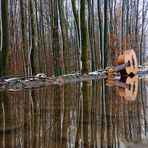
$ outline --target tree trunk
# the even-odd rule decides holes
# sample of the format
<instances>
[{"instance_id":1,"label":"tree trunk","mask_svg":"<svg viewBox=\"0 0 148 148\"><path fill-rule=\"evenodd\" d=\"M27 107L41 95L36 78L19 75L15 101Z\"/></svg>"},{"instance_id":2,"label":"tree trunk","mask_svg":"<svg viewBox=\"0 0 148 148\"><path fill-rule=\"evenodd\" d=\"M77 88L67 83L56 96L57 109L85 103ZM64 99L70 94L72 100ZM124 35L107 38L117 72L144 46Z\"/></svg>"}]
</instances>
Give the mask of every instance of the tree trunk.
<instances>
[{"instance_id":1,"label":"tree trunk","mask_svg":"<svg viewBox=\"0 0 148 148\"><path fill-rule=\"evenodd\" d=\"M141 66L142 62L142 50L143 40L144 28L145 18L145 14L144 10L145 0L143 0L142 13L142 25L140 39L140 51L138 52L140 52L139 56L140 54L139 61L140 59L140 63L139 63Z\"/></svg>"},{"instance_id":2,"label":"tree trunk","mask_svg":"<svg viewBox=\"0 0 148 148\"><path fill-rule=\"evenodd\" d=\"M77 68L80 72L81 67L81 63L80 65L81 61L81 53L80 49L81 45L80 36L80 22L78 10L79 8L77 10L76 5L76 0L71 0L73 13L74 14L74 18L75 20L74 24L76 24L76 39L77 43L76 41L77 45L77 49L78 47L77 52L78 53L77 56L78 54L77 60L78 58L78 63L77 61L78 65L77 67L79 68Z\"/></svg>"},{"instance_id":3,"label":"tree trunk","mask_svg":"<svg viewBox=\"0 0 148 148\"><path fill-rule=\"evenodd\" d=\"M32 34L31 39L32 48L31 51L31 61L32 73L33 75L36 74L37 70L36 71L35 60L35 54L36 48L35 37L36 39L35 25L34 13L33 4L32 0L29 0L30 13L31 21L31 36Z\"/></svg>"},{"instance_id":4,"label":"tree trunk","mask_svg":"<svg viewBox=\"0 0 148 148\"><path fill-rule=\"evenodd\" d=\"M91 59L91 70L94 71L96 70L96 59L95 44L95 40L94 42L95 38L95 32L94 28L95 30L94 21L94 2L93 0L91 1L92 0L87 0L88 6L88 24L89 38L89 42L90 46L89 46L91 53L90 55Z\"/></svg>"},{"instance_id":5,"label":"tree trunk","mask_svg":"<svg viewBox=\"0 0 148 148\"><path fill-rule=\"evenodd\" d=\"M121 41L120 40L121 43L121 50L124 50L124 40L125 40L123 35L124 29L124 7L125 3L124 0L122 0L122 10L121 23L121 30L120 28L121 37L120 35Z\"/></svg>"},{"instance_id":6,"label":"tree trunk","mask_svg":"<svg viewBox=\"0 0 148 148\"><path fill-rule=\"evenodd\" d=\"M21 18L21 25L22 29L21 27L22 31L21 34L22 32L22 46L24 53L24 58L25 62L24 60L25 68L25 75L28 75L28 57L27 42L26 30L25 25L25 19L24 6L23 7L24 4L22 0L20 0L20 4Z\"/></svg>"},{"instance_id":7,"label":"tree trunk","mask_svg":"<svg viewBox=\"0 0 148 148\"><path fill-rule=\"evenodd\" d=\"M104 68L106 68L108 63L108 0L104 0Z\"/></svg>"},{"instance_id":8,"label":"tree trunk","mask_svg":"<svg viewBox=\"0 0 148 148\"><path fill-rule=\"evenodd\" d=\"M82 52L82 57L81 55L82 63L82 67L81 72L82 74L87 73L88 73L89 70L88 65L88 34L87 30L86 17L86 11L85 13L86 9L85 7L86 5L86 0L81 0L80 4L81 4L80 10L81 26L81 36Z\"/></svg>"},{"instance_id":9,"label":"tree trunk","mask_svg":"<svg viewBox=\"0 0 148 148\"><path fill-rule=\"evenodd\" d=\"M40 17L39 16L41 15L40 12L38 17L38 9L39 5L37 1L36 0L34 1L35 3L35 14L36 26L36 30L37 44L37 48L36 55L38 56L35 56L39 59L38 60L36 63L38 66L38 70L42 72L42 65L41 61L42 59L41 52L40 48L41 50L41 40L40 42L41 36L41 35L40 31L41 33L40 29L41 31L40 23L40 19L39 21Z\"/></svg>"},{"instance_id":10,"label":"tree trunk","mask_svg":"<svg viewBox=\"0 0 148 148\"><path fill-rule=\"evenodd\" d=\"M126 5L126 36L130 35L129 34L129 0L127 0Z\"/></svg>"},{"instance_id":11,"label":"tree trunk","mask_svg":"<svg viewBox=\"0 0 148 148\"><path fill-rule=\"evenodd\" d=\"M101 67L102 69L104 64L103 63L103 44L102 46L103 40L103 31L102 27L103 29L102 24L102 18L101 5L101 1L99 0L97 0L98 13L99 27L99 32L100 46L100 57L101 63Z\"/></svg>"},{"instance_id":12,"label":"tree trunk","mask_svg":"<svg viewBox=\"0 0 148 148\"><path fill-rule=\"evenodd\" d=\"M73 12L76 24L78 36L78 42L80 48L80 32L79 21L79 17L78 10L76 8L76 0L71 0Z\"/></svg>"},{"instance_id":13,"label":"tree trunk","mask_svg":"<svg viewBox=\"0 0 148 148\"><path fill-rule=\"evenodd\" d=\"M63 56L64 60L64 65L65 73L68 73L69 67L68 52L68 33L67 29L66 20L64 14L62 1L60 0L58 0L58 5L60 18L60 22L62 34L63 46L63 54L64 58Z\"/></svg>"},{"instance_id":14,"label":"tree trunk","mask_svg":"<svg viewBox=\"0 0 148 148\"><path fill-rule=\"evenodd\" d=\"M53 49L53 57L54 65L55 75L57 76L62 74L62 69L61 56L59 43L59 39L58 26L58 17L57 6L57 2L59 1L55 0L51 3L53 3L52 14L53 12L53 21L52 19L53 23L52 29L53 31L53 39L52 43Z\"/></svg>"},{"instance_id":15,"label":"tree trunk","mask_svg":"<svg viewBox=\"0 0 148 148\"><path fill-rule=\"evenodd\" d=\"M9 43L9 39L8 24L8 0L1 0L1 7L2 23L2 44L1 42L2 46L2 50L0 56L1 56L1 60L0 75L6 75L6 67L8 63L8 57Z\"/></svg>"},{"instance_id":16,"label":"tree trunk","mask_svg":"<svg viewBox=\"0 0 148 148\"><path fill-rule=\"evenodd\" d=\"M139 27L138 29L139 19L138 21L139 17L139 11L138 13L139 9L139 0L136 0L135 3L135 27L134 31L135 29L134 38L134 49L137 55L138 55L138 37L139 35L138 36L139 32Z\"/></svg>"},{"instance_id":17,"label":"tree trunk","mask_svg":"<svg viewBox=\"0 0 148 148\"><path fill-rule=\"evenodd\" d=\"M40 0L40 24L39 22L40 26L40 35L41 35L39 43L40 41L41 45L41 49L39 49L41 52L41 56L40 54L41 58L41 62L40 60L42 66L39 68L41 68L41 72L42 70L45 74L47 71L46 58L45 51L46 47L45 38L44 23L44 19L43 15L44 17L43 10L43 2L44 1Z\"/></svg>"}]
</instances>

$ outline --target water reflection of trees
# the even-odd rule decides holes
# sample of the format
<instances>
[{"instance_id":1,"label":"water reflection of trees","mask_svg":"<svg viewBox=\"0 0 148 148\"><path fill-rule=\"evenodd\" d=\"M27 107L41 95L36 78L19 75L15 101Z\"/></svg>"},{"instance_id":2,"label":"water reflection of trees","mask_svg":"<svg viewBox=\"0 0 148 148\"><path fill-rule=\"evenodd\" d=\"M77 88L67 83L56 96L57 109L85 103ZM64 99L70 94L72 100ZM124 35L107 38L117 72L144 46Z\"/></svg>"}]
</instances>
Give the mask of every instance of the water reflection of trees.
<instances>
[{"instance_id":1,"label":"water reflection of trees","mask_svg":"<svg viewBox=\"0 0 148 148\"><path fill-rule=\"evenodd\" d=\"M134 101L127 101L119 96L118 91L118 87L105 87L105 80L94 80L90 82L73 83L60 86L57 85L39 89L20 92L1 92L0 123L0 145L7 147L92 147L90 146L99 147L117 147L122 145L126 145L131 142L137 142L147 136L148 127L147 126L148 121L147 112L147 104L145 88L145 81L139 79L139 86L137 99Z\"/></svg>"}]
</instances>

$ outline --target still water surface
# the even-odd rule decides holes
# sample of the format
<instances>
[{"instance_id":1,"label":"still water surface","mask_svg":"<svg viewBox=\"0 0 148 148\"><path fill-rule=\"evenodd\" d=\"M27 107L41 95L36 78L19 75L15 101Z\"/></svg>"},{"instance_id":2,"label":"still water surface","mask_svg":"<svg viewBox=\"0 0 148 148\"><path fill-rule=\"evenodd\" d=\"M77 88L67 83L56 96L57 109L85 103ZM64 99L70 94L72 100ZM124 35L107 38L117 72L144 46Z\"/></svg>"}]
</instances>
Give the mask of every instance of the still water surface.
<instances>
[{"instance_id":1,"label":"still water surface","mask_svg":"<svg viewBox=\"0 0 148 148\"><path fill-rule=\"evenodd\" d=\"M62 85L52 85L48 87L38 88L39 89L24 90L17 92L8 92L10 91L0 92L0 147L13 148L22 148L26 147L39 148L73 148L78 147L82 148L87 147L99 148L104 147L122 147L120 148L129 147L148 147L148 77L143 76L142 78L137 78L133 81L130 80L122 82L122 87L118 87L121 85L118 81L112 82L102 79L79 82L69 83ZM128 89L128 85L123 85L123 83L132 83Z\"/></svg>"}]
</instances>

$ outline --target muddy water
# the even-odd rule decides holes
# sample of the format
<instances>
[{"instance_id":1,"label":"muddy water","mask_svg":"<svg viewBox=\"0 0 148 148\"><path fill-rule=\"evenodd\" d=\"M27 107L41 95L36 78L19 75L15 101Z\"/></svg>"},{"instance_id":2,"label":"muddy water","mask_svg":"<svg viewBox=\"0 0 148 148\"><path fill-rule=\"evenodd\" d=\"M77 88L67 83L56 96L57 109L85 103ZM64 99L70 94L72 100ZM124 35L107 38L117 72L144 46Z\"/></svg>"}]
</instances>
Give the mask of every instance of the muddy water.
<instances>
[{"instance_id":1,"label":"muddy water","mask_svg":"<svg viewBox=\"0 0 148 148\"><path fill-rule=\"evenodd\" d=\"M0 92L0 147L4 147L8 148L12 147L16 148L25 147L40 148L38 147L49 148L54 148L97 147L138 147L148 147L148 77L143 76L142 78L137 78L133 80L129 79L124 79L121 83L117 80L111 80L99 79L88 81L69 83L62 85L50 85L52 86L37 89L25 90L14 92L4 91L6 92Z\"/></svg>"}]
</instances>

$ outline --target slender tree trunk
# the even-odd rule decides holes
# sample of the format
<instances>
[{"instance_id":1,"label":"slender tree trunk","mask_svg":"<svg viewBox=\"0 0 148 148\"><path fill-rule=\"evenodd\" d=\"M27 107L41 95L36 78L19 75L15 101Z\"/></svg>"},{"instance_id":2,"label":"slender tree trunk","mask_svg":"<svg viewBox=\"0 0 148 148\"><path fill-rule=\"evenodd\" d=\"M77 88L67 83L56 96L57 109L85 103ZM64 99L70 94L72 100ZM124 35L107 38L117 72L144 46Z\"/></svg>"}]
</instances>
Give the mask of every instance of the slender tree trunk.
<instances>
[{"instance_id":1,"label":"slender tree trunk","mask_svg":"<svg viewBox=\"0 0 148 148\"><path fill-rule=\"evenodd\" d=\"M90 55L91 59L91 67L90 67L92 71L95 71L96 69L96 57L95 53L96 55L95 48L95 43L94 45L95 41L94 43L95 37L94 33L95 34L94 28L95 30L94 21L94 1L92 0L87 0L88 6L88 24L89 38L89 46L91 53Z\"/></svg>"},{"instance_id":2,"label":"slender tree trunk","mask_svg":"<svg viewBox=\"0 0 148 148\"><path fill-rule=\"evenodd\" d=\"M138 23L139 11L138 13L139 9L139 0L136 0L135 5L135 34L134 39L135 37L134 42L134 48L136 51L138 39Z\"/></svg>"},{"instance_id":3,"label":"slender tree trunk","mask_svg":"<svg viewBox=\"0 0 148 148\"><path fill-rule=\"evenodd\" d=\"M80 32L79 21L79 17L78 10L76 8L76 0L71 0L73 12L76 24L78 36L78 42L80 48Z\"/></svg>"},{"instance_id":4,"label":"slender tree trunk","mask_svg":"<svg viewBox=\"0 0 148 148\"><path fill-rule=\"evenodd\" d=\"M77 8L76 7L76 0L71 0L73 13L74 14L74 18L75 20L74 24L76 24L76 31L77 35L76 36L77 42L77 46L78 50L77 48L78 58L78 70L82 69L81 68L81 63L80 65L81 61L81 53L80 49L81 47L80 32L80 25L79 12ZM79 8L79 5L78 6Z\"/></svg>"},{"instance_id":5,"label":"slender tree trunk","mask_svg":"<svg viewBox=\"0 0 148 148\"><path fill-rule=\"evenodd\" d=\"M103 28L102 30L103 27L102 26L103 22L102 24L103 19L102 18L101 5L101 1L99 0L97 0L98 13L99 27L99 35L100 43L99 41L100 45L100 57L101 63L101 67L102 69L104 64L103 63L103 43L102 45L103 41Z\"/></svg>"},{"instance_id":6,"label":"slender tree trunk","mask_svg":"<svg viewBox=\"0 0 148 148\"><path fill-rule=\"evenodd\" d=\"M1 42L2 46L2 50L0 54L1 56L1 62L2 64L1 63L0 74L2 75L6 75L6 67L8 63L8 56L9 44L9 40L8 25L8 0L1 0L1 7L2 23L2 44Z\"/></svg>"},{"instance_id":7,"label":"slender tree trunk","mask_svg":"<svg viewBox=\"0 0 148 148\"><path fill-rule=\"evenodd\" d=\"M43 66L40 67L45 74L47 71L46 58L45 51L46 47L45 38L44 23L44 19L43 15L44 17L43 10L43 4L42 0L40 0L40 28L41 36L40 40L41 44L41 49L38 50L41 50L41 54L40 57L42 54L41 61L41 65Z\"/></svg>"},{"instance_id":8,"label":"slender tree trunk","mask_svg":"<svg viewBox=\"0 0 148 148\"><path fill-rule=\"evenodd\" d=\"M104 68L106 68L108 63L108 0L104 0Z\"/></svg>"},{"instance_id":9,"label":"slender tree trunk","mask_svg":"<svg viewBox=\"0 0 148 148\"><path fill-rule=\"evenodd\" d=\"M34 13L33 4L32 0L29 0L30 13L31 21L31 36L32 34L31 39L32 48L31 51L31 61L32 73L33 75L36 74L37 70L36 71L35 58L36 45L35 40L36 36L35 25Z\"/></svg>"},{"instance_id":10,"label":"slender tree trunk","mask_svg":"<svg viewBox=\"0 0 148 148\"><path fill-rule=\"evenodd\" d=\"M113 0L109 0L109 4L108 2L109 8L109 19L110 17L109 22L109 32L108 30L109 34L108 32L109 36L108 34L109 38L108 41L109 39L109 43L107 43L111 46L110 47L108 50L108 56L109 54L108 59L109 59L108 62L110 66L112 62L113 63L114 58L111 57L114 53L115 50L112 50L112 47L114 43L111 42L111 37L114 37L115 33L114 35L113 23L114 19L113 21Z\"/></svg>"},{"instance_id":11,"label":"slender tree trunk","mask_svg":"<svg viewBox=\"0 0 148 148\"><path fill-rule=\"evenodd\" d=\"M92 15L92 64L93 62L92 67L92 71L95 71L97 68L97 61L96 58L97 60L96 49L95 42L96 38L95 33L95 16L94 12L95 14L94 9L94 0L92 0L92 7L91 11Z\"/></svg>"},{"instance_id":12,"label":"slender tree trunk","mask_svg":"<svg viewBox=\"0 0 148 148\"><path fill-rule=\"evenodd\" d=\"M140 55L139 60L140 58L140 63L139 63L141 66L142 62L142 50L143 40L144 28L145 18L145 14L144 10L145 0L143 0L142 13L142 25L140 39L140 51L139 49L140 54L138 55Z\"/></svg>"},{"instance_id":13,"label":"slender tree trunk","mask_svg":"<svg viewBox=\"0 0 148 148\"><path fill-rule=\"evenodd\" d=\"M109 5L110 19L110 33L113 34L114 30L113 24L114 26L113 21L113 0L109 0Z\"/></svg>"},{"instance_id":14,"label":"slender tree trunk","mask_svg":"<svg viewBox=\"0 0 148 148\"><path fill-rule=\"evenodd\" d=\"M129 34L129 0L127 0L126 5L126 36L130 35Z\"/></svg>"},{"instance_id":15,"label":"slender tree trunk","mask_svg":"<svg viewBox=\"0 0 148 148\"><path fill-rule=\"evenodd\" d=\"M93 58L92 47L93 49L92 45L93 47L92 42L92 16L91 9L92 5L91 4L91 0L87 0L87 3L88 15L87 14L88 20L87 22L88 26L87 24L88 28L88 45L90 53L89 54L90 60L89 64L89 68L92 69L93 67L93 63L94 65L93 60Z\"/></svg>"},{"instance_id":16,"label":"slender tree trunk","mask_svg":"<svg viewBox=\"0 0 148 148\"><path fill-rule=\"evenodd\" d=\"M124 34L123 36L124 30L124 8L125 2L124 1L126 0L122 0L122 10L121 23L121 28L120 33L121 31L121 38L120 36L121 40L121 50L124 50Z\"/></svg>"},{"instance_id":17,"label":"slender tree trunk","mask_svg":"<svg viewBox=\"0 0 148 148\"><path fill-rule=\"evenodd\" d=\"M36 19L35 17L36 23L36 28L37 32L36 30L37 44L37 52L36 53L38 60L36 63L37 64L39 68L38 67L39 71L42 71L42 67L41 60L42 60L41 53L41 49L40 51L41 47L41 43L40 39L41 39L40 29L41 29L39 21L38 13L38 9L39 5L37 1L35 0L34 0L35 4L35 15Z\"/></svg>"},{"instance_id":18,"label":"slender tree trunk","mask_svg":"<svg viewBox=\"0 0 148 148\"><path fill-rule=\"evenodd\" d=\"M58 0L58 5L60 17L60 22L62 34L63 46L63 51L64 61L64 65L65 73L68 73L69 69L69 63L70 61L68 59L68 34L67 27L66 23L67 25L66 20L64 14L63 5L61 0Z\"/></svg>"},{"instance_id":19,"label":"slender tree trunk","mask_svg":"<svg viewBox=\"0 0 148 148\"><path fill-rule=\"evenodd\" d=\"M85 9L86 4L86 0L81 0L80 4L81 4L80 10L81 26L81 36L82 52L82 58L81 56L82 60L82 67L81 72L82 74L87 73L89 72L88 65L88 34L87 30L86 17L86 7Z\"/></svg>"},{"instance_id":20,"label":"slender tree trunk","mask_svg":"<svg viewBox=\"0 0 148 148\"><path fill-rule=\"evenodd\" d=\"M51 3L53 3L53 9L52 7L53 17L53 24L52 28L53 32L53 39L52 43L53 49L53 57L54 65L55 75L58 76L56 75L61 75L62 73L62 69L61 56L59 43L59 39L58 26L58 17L57 6L58 2L59 1L55 0Z\"/></svg>"},{"instance_id":21,"label":"slender tree trunk","mask_svg":"<svg viewBox=\"0 0 148 148\"><path fill-rule=\"evenodd\" d=\"M22 33L21 31L22 35L22 46L24 53L24 58L25 62L24 60L25 64L24 62L25 66L25 75L28 75L28 57L27 42L26 32L25 23L25 17L24 8L24 4L22 0L20 0L20 4L21 18L21 25Z\"/></svg>"}]
</instances>

